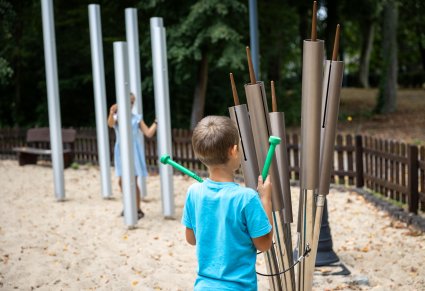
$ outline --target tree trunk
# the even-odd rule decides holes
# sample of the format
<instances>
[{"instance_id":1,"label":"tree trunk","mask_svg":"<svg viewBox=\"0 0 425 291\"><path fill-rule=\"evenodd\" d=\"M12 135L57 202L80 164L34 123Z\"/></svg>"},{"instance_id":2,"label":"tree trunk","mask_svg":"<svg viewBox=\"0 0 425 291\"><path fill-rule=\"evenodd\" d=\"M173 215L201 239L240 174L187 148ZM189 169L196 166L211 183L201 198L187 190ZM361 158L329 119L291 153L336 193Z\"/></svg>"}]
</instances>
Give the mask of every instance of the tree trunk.
<instances>
[{"instance_id":1,"label":"tree trunk","mask_svg":"<svg viewBox=\"0 0 425 291\"><path fill-rule=\"evenodd\" d=\"M383 65L380 83L380 87L377 105L375 111L379 113L387 113L396 111L397 101L397 69L398 65L397 58L397 35L398 9L395 0L390 0L386 2L383 10L382 49L382 55Z\"/></svg>"},{"instance_id":2,"label":"tree trunk","mask_svg":"<svg viewBox=\"0 0 425 291\"><path fill-rule=\"evenodd\" d=\"M205 105L207 85L208 81L208 59L206 51L202 51L202 59L198 65L198 69L197 80L194 95L192 107L191 120L190 128L193 129L199 121L203 118Z\"/></svg>"},{"instance_id":3,"label":"tree trunk","mask_svg":"<svg viewBox=\"0 0 425 291\"><path fill-rule=\"evenodd\" d=\"M418 39L418 46L420 53L421 57L422 65L423 70L425 71L425 48L423 47L421 39L422 39L421 35L419 33L417 37Z\"/></svg>"},{"instance_id":4,"label":"tree trunk","mask_svg":"<svg viewBox=\"0 0 425 291\"><path fill-rule=\"evenodd\" d=\"M362 35L364 36L362 40L362 45L360 58L359 73L359 82L363 88L369 88L369 67L371 54L373 47L374 34L375 30L375 26L374 22L370 19L363 27L362 31L363 31Z\"/></svg>"}]
</instances>

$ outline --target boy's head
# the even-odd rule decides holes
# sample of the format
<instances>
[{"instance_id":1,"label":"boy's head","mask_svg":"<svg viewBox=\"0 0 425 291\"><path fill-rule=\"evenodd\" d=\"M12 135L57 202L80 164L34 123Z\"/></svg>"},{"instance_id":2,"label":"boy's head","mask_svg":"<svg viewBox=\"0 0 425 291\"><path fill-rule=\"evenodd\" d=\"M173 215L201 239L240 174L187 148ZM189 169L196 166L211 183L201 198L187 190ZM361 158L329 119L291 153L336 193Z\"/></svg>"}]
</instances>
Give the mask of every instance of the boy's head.
<instances>
[{"instance_id":1,"label":"boy's head","mask_svg":"<svg viewBox=\"0 0 425 291\"><path fill-rule=\"evenodd\" d=\"M239 143L239 133L234 123L230 118L222 116L207 116L198 123L193 132L192 139L192 145L196 156L201 162L208 166L218 165L227 163L229 159L229 150Z\"/></svg>"}]
</instances>

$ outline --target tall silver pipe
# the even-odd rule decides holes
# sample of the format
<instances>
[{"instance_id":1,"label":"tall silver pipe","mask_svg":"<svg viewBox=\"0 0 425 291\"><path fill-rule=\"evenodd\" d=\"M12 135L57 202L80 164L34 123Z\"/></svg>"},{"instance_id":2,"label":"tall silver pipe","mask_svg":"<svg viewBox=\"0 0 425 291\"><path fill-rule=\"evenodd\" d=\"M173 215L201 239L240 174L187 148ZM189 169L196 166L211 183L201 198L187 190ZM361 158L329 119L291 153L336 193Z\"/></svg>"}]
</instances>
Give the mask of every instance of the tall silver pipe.
<instances>
[{"instance_id":1,"label":"tall silver pipe","mask_svg":"<svg viewBox=\"0 0 425 291\"><path fill-rule=\"evenodd\" d=\"M93 77L93 85L95 106L97 141L98 151L98 158L101 175L101 194L103 198L108 198L112 197L110 166L110 157L109 134L106 121L107 119L106 96L105 84L104 61L103 54L101 21L100 10L100 6L96 4L88 4L89 19L90 35L91 53Z\"/></svg>"},{"instance_id":2,"label":"tall silver pipe","mask_svg":"<svg viewBox=\"0 0 425 291\"><path fill-rule=\"evenodd\" d=\"M314 195L316 195L319 184L320 133L321 99L323 76L324 46L324 42L321 40L312 41L304 39L303 48L302 94L301 146L301 181L300 185L301 191L300 200L301 210L299 222L299 255L303 255L308 247L312 248L314 216ZM307 256L304 260L300 261L297 268L298 272L297 281L299 290L305 290L307 277L304 275L313 271L310 269L312 256Z\"/></svg>"},{"instance_id":3,"label":"tall silver pipe","mask_svg":"<svg viewBox=\"0 0 425 291\"><path fill-rule=\"evenodd\" d=\"M128 65L127 46L125 42L113 42L115 82L118 110L118 117L119 135L120 151L122 166L122 184L124 208L124 220L126 225L131 228L137 223L136 191L135 178L134 159L131 122L131 116L129 92L128 79Z\"/></svg>"},{"instance_id":4,"label":"tall silver pipe","mask_svg":"<svg viewBox=\"0 0 425 291\"><path fill-rule=\"evenodd\" d=\"M56 45L54 25L53 5L51 0L41 0L42 11L43 33L45 62L48 103L48 110L50 134L51 146L52 153L51 155L54 179L54 188L55 196L58 201L63 201L65 198L64 175L63 147L60 109L60 105L58 83L57 63L56 54Z\"/></svg>"},{"instance_id":5,"label":"tall silver pipe","mask_svg":"<svg viewBox=\"0 0 425 291\"><path fill-rule=\"evenodd\" d=\"M250 35L250 46L252 54L251 54L254 73L257 79L261 78L260 77L260 73L259 48L258 24L258 15L257 0L249 0L249 13Z\"/></svg>"},{"instance_id":6,"label":"tall silver pipe","mask_svg":"<svg viewBox=\"0 0 425 291\"><path fill-rule=\"evenodd\" d=\"M142 100L141 71L140 73L140 58L138 25L137 10L136 8L125 8L126 38L128 50L129 70L130 92L134 93L136 97L135 105L133 108L136 114L143 115ZM142 198L147 196L147 191L146 178L142 176L138 177L138 181L141 190L140 194ZM145 149L144 134L140 132L139 137L143 155L145 155Z\"/></svg>"},{"instance_id":7,"label":"tall silver pipe","mask_svg":"<svg viewBox=\"0 0 425 291\"><path fill-rule=\"evenodd\" d=\"M168 79L168 71L166 45L166 34L162 19L158 17L154 17L150 19L151 42L153 63L153 69L155 101L155 108L158 121L157 137L158 141L158 155L161 156L172 153L171 146L171 132L170 103ZM163 213L165 217L174 217L175 211L173 189L173 172L172 168L159 162L159 168L161 184L162 202Z\"/></svg>"}]
</instances>

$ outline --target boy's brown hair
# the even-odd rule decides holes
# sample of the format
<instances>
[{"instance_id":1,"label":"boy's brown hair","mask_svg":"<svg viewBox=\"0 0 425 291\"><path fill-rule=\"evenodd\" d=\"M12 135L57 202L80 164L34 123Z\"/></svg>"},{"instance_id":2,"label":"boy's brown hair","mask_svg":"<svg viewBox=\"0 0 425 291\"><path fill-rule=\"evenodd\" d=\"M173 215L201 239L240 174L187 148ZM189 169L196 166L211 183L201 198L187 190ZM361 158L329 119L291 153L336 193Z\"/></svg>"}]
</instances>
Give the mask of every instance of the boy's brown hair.
<instances>
[{"instance_id":1,"label":"boy's brown hair","mask_svg":"<svg viewBox=\"0 0 425 291\"><path fill-rule=\"evenodd\" d=\"M228 152L231 147L239 144L239 133L234 123L230 118L223 116L207 116L198 123L193 132L192 139L192 144L196 157L203 163L208 166L223 164L227 163L228 159Z\"/></svg>"}]
</instances>

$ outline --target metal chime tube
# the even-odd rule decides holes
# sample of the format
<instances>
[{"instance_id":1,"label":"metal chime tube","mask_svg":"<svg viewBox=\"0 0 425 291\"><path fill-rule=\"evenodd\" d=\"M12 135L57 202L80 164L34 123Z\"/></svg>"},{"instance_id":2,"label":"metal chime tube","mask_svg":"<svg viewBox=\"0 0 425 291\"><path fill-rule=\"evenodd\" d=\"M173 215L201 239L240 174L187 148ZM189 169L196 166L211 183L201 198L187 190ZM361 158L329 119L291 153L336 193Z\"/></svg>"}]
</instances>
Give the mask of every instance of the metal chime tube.
<instances>
[{"instance_id":1,"label":"metal chime tube","mask_svg":"<svg viewBox=\"0 0 425 291\"><path fill-rule=\"evenodd\" d=\"M281 144L276 150L276 155L277 165L279 173L280 183L281 184L284 202L284 221L283 230L281 233L281 238L286 246L286 255L283 257L284 261L284 269L288 269L292 264L293 260L292 247L291 223L293 222L292 205L290 187L289 166L287 150L284 114L283 112L269 112L272 135L281 138ZM285 290L295 290L295 273L293 268L284 273L283 276L285 284Z\"/></svg>"},{"instance_id":2,"label":"metal chime tube","mask_svg":"<svg viewBox=\"0 0 425 291\"><path fill-rule=\"evenodd\" d=\"M255 149L253 133L252 130L248 110L246 104L240 105L236 87L231 73L230 76L235 106L229 108L229 112L230 118L236 123L240 137L239 147L240 151L239 152L241 156L241 165L244 177L245 185L255 190L257 189L258 177L260 173L259 166ZM275 249L272 248L264 253L264 255L267 272L269 274L275 274L279 272L278 264ZM280 290L281 286L280 278L269 277L269 285L272 290Z\"/></svg>"},{"instance_id":3,"label":"metal chime tube","mask_svg":"<svg viewBox=\"0 0 425 291\"><path fill-rule=\"evenodd\" d=\"M252 129L257 159L259 167L264 164L268 148L268 139L271 134L267 102L263 82L257 82L253 84L245 84L245 90L250 116L250 121ZM273 258L269 258L273 261L277 258L282 270L284 267L285 257L288 253L284 242L279 236L283 234L284 216L283 210L284 206L281 190L280 181L278 174L276 158L274 158L270 170L270 175L272 183L272 196L274 228L275 241L277 250L277 257ZM286 284L282 282L281 276L273 276L273 290L282 290ZM278 265L273 268L275 269L274 274L278 273L280 269ZM270 249L273 253L274 248Z\"/></svg>"},{"instance_id":4,"label":"metal chime tube","mask_svg":"<svg viewBox=\"0 0 425 291\"><path fill-rule=\"evenodd\" d=\"M249 116L248 111L246 104L238 105L229 108L229 113L230 117L235 123L238 129L240 137L239 147L239 151L241 156L241 165L244 178L245 186L256 190L258 181L259 172L259 168L256 155L254 144L254 140L251 127L249 120Z\"/></svg>"},{"instance_id":5,"label":"metal chime tube","mask_svg":"<svg viewBox=\"0 0 425 291\"><path fill-rule=\"evenodd\" d=\"M107 120L106 95L104 65L102 39L101 19L100 12L100 6L96 4L88 5L89 15L90 37L93 77L93 85L95 101L96 127L98 150L98 159L101 172L101 194L103 198L108 198L112 197L112 193L110 167L110 150L108 129L105 120Z\"/></svg>"},{"instance_id":6,"label":"metal chime tube","mask_svg":"<svg viewBox=\"0 0 425 291\"><path fill-rule=\"evenodd\" d=\"M122 184L124 207L124 218L125 224L131 228L137 223L137 212L135 192L136 191L134 167L134 153L132 138L130 100L129 96L128 75L128 65L127 46L125 42L113 42L115 82L118 110L118 118L119 134L120 152L122 164Z\"/></svg>"},{"instance_id":7,"label":"metal chime tube","mask_svg":"<svg viewBox=\"0 0 425 291\"><path fill-rule=\"evenodd\" d=\"M302 95L301 146L301 177L300 209L301 209L299 225L299 255L303 255L308 247L312 248L314 215L314 195L316 195L319 184L320 133L321 99L323 75L324 42L321 40L304 40L303 47ZM311 256L307 256L304 260L300 261L298 268L298 290L305 290L305 283L306 278L305 274L312 272L311 267Z\"/></svg>"},{"instance_id":8,"label":"metal chime tube","mask_svg":"<svg viewBox=\"0 0 425 291\"><path fill-rule=\"evenodd\" d=\"M244 181L246 186L255 190L257 190L258 177L260 173L255 150L253 134L249 120L249 116L246 104L229 107L230 118L236 123L240 136L240 141L239 145L241 158L241 165L244 177ZM274 274L279 272L278 265L276 258L275 250L272 248L264 253L267 272L270 274ZM269 277L269 283L273 290L279 290L280 282L272 277Z\"/></svg>"},{"instance_id":9,"label":"metal chime tube","mask_svg":"<svg viewBox=\"0 0 425 291\"><path fill-rule=\"evenodd\" d=\"M56 48L54 24L53 5L52 0L41 0L42 12L43 34L46 75L46 80L48 100L48 112L50 132L50 136L52 153L51 155L54 178L54 188L55 196L58 201L63 201L65 198L64 173L63 149L61 125L60 104L59 97Z\"/></svg>"},{"instance_id":10,"label":"metal chime tube","mask_svg":"<svg viewBox=\"0 0 425 291\"><path fill-rule=\"evenodd\" d=\"M158 142L158 155L161 156L171 152L171 124L170 103L168 79L168 68L166 50L166 32L164 27L162 18L158 17L154 17L150 19L151 40L153 71L156 116L158 120L157 138ZM159 170L161 183L162 205L164 218L172 218L175 213L175 208L173 190L173 172L172 168L160 163Z\"/></svg>"},{"instance_id":11,"label":"metal chime tube","mask_svg":"<svg viewBox=\"0 0 425 291\"><path fill-rule=\"evenodd\" d=\"M141 115L143 114L142 101L141 75L140 70L140 58L138 25L137 12L137 8L125 8L126 39L128 49L129 69L129 82L130 92L134 93L136 98L135 105L133 109L136 113ZM147 191L146 178L143 176L138 177L138 182L140 186L141 191L140 192L141 197L147 197ZM144 137L143 133L139 133L139 138L142 149L142 154L145 155L145 146Z\"/></svg>"},{"instance_id":12,"label":"metal chime tube","mask_svg":"<svg viewBox=\"0 0 425 291\"><path fill-rule=\"evenodd\" d=\"M329 192L332 168L336 130L340 99L340 93L343 75L343 70L344 64L340 61L326 61L324 79L323 97L321 127L321 146L320 171L319 188L314 228L314 233L312 251L311 255L313 264L315 263L320 232L323 212L326 196Z\"/></svg>"}]
</instances>

